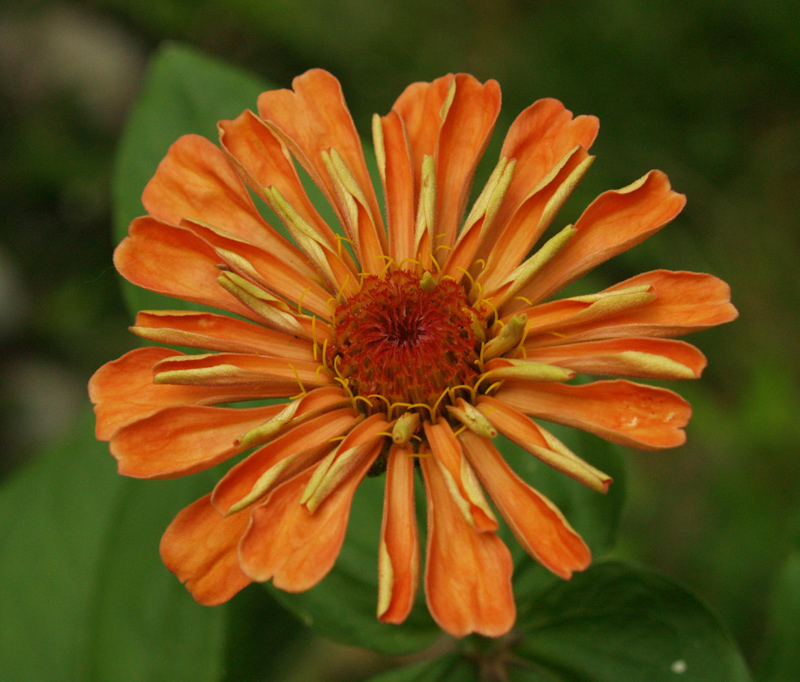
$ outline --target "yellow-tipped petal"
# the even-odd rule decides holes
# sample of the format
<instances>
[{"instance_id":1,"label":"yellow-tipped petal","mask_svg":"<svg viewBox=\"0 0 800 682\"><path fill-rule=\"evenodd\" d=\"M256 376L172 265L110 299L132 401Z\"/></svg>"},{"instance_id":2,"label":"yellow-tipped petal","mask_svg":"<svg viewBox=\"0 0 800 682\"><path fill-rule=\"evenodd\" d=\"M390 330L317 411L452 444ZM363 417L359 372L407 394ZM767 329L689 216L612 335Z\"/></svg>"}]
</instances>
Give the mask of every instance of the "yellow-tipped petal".
<instances>
[{"instance_id":1,"label":"yellow-tipped petal","mask_svg":"<svg viewBox=\"0 0 800 682\"><path fill-rule=\"evenodd\" d=\"M226 271L221 274L217 280L220 285L249 308L265 319L272 327L292 335L310 338L303 326L297 320L294 315L285 311L285 304L281 301L270 295L262 289L235 273Z\"/></svg>"},{"instance_id":2,"label":"yellow-tipped petal","mask_svg":"<svg viewBox=\"0 0 800 682\"><path fill-rule=\"evenodd\" d=\"M415 231L415 244L417 253L421 253L424 238L427 237L427 253L429 257L434 239L436 218L436 195L437 189L435 164L432 156L426 155L423 160L421 175L421 185ZM424 261L423 266L427 267L428 263Z\"/></svg>"},{"instance_id":3,"label":"yellow-tipped petal","mask_svg":"<svg viewBox=\"0 0 800 682\"><path fill-rule=\"evenodd\" d=\"M377 113L372 116L372 123L373 143L377 164L382 181L386 183L386 153L383 128L380 116Z\"/></svg>"},{"instance_id":4,"label":"yellow-tipped petal","mask_svg":"<svg viewBox=\"0 0 800 682\"><path fill-rule=\"evenodd\" d=\"M304 492L300 502L313 514L320 505L362 462L364 457L371 451L375 450L375 441L369 441L337 454L329 466L313 487L310 483Z\"/></svg>"},{"instance_id":5,"label":"yellow-tipped petal","mask_svg":"<svg viewBox=\"0 0 800 682\"><path fill-rule=\"evenodd\" d=\"M393 427L392 432L392 440L397 445L404 445L408 443L418 428L420 423L420 415L416 412L406 412L398 418Z\"/></svg>"},{"instance_id":6,"label":"yellow-tipped petal","mask_svg":"<svg viewBox=\"0 0 800 682\"><path fill-rule=\"evenodd\" d=\"M363 463L365 457L373 458L377 456L389 425L385 420L383 415L375 414L368 418L353 429L343 441L320 463L303 491L300 502L313 514L320 505L349 475Z\"/></svg>"},{"instance_id":7,"label":"yellow-tipped petal","mask_svg":"<svg viewBox=\"0 0 800 682\"><path fill-rule=\"evenodd\" d=\"M164 384L187 385L211 385L215 386L234 385L245 382L249 377L249 373L241 368L234 365L221 364L216 366L181 370L170 370L159 372L153 376L153 383L159 385Z\"/></svg>"},{"instance_id":8,"label":"yellow-tipped petal","mask_svg":"<svg viewBox=\"0 0 800 682\"><path fill-rule=\"evenodd\" d=\"M246 432L235 444L243 449L248 449L251 447L267 442L285 426L295 415L300 404L300 400L295 400L287 405L281 412L262 424Z\"/></svg>"},{"instance_id":9,"label":"yellow-tipped petal","mask_svg":"<svg viewBox=\"0 0 800 682\"><path fill-rule=\"evenodd\" d=\"M299 246L318 268L329 283L338 287L340 283L333 271L323 248L330 250L334 248L331 244L327 243L311 225L307 223L291 204L287 201L276 187L265 188L264 192L270 207L276 214L292 235Z\"/></svg>"},{"instance_id":10,"label":"yellow-tipped petal","mask_svg":"<svg viewBox=\"0 0 800 682\"><path fill-rule=\"evenodd\" d=\"M345 223L345 227L352 240L361 265L361 270L366 273L379 274L385 263L383 256L386 250L385 236L379 214L374 216L365 193L336 149L331 147L330 152L322 152L322 158L335 189Z\"/></svg>"},{"instance_id":11,"label":"yellow-tipped petal","mask_svg":"<svg viewBox=\"0 0 800 682\"><path fill-rule=\"evenodd\" d=\"M513 316L502 328L497 335L484 345L482 358L488 360L502 355L518 345L522 339L524 334L527 321L527 316L523 314Z\"/></svg>"},{"instance_id":12,"label":"yellow-tipped petal","mask_svg":"<svg viewBox=\"0 0 800 682\"><path fill-rule=\"evenodd\" d=\"M452 406L447 406L448 413L476 434L486 438L493 438L497 436L497 430L484 415L476 407L460 398L458 399L458 407Z\"/></svg>"},{"instance_id":13,"label":"yellow-tipped petal","mask_svg":"<svg viewBox=\"0 0 800 682\"><path fill-rule=\"evenodd\" d=\"M555 257L567 244L577 231L573 226L569 225L546 242L543 246L511 273L500 288L501 292L494 303L499 306L512 298L541 271L543 267ZM504 286L508 287L502 291Z\"/></svg>"},{"instance_id":14,"label":"yellow-tipped petal","mask_svg":"<svg viewBox=\"0 0 800 682\"><path fill-rule=\"evenodd\" d=\"M497 358L486 363L486 371L484 376L490 377L493 381L511 379L523 379L533 381L566 381L576 376L574 371L546 363L526 360L505 358Z\"/></svg>"},{"instance_id":15,"label":"yellow-tipped petal","mask_svg":"<svg viewBox=\"0 0 800 682\"><path fill-rule=\"evenodd\" d=\"M377 616L380 619L383 614L387 611L391 603L393 593L394 581L394 573L389 553L385 541L379 542L379 557L378 561L379 569Z\"/></svg>"}]
</instances>

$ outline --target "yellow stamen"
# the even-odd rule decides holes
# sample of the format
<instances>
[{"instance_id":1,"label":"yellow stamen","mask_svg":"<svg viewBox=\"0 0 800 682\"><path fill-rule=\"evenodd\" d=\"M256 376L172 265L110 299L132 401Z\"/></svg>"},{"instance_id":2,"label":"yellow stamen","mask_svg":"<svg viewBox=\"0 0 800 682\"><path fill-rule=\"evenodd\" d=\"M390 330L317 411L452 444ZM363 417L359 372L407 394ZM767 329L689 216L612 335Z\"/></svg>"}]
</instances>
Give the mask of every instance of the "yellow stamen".
<instances>
[{"instance_id":1,"label":"yellow stamen","mask_svg":"<svg viewBox=\"0 0 800 682\"><path fill-rule=\"evenodd\" d=\"M299 298L297 305L297 309L299 314L303 314L302 307L302 303L303 299L308 292L311 288L309 285L309 287L305 289ZM316 320L315 316L314 318L314 322Z\"/></svg>"},{"instance_id":2,"label":"yellow stamen","mask_svg":"<svg viewBox=\"0 0 800 682\"><path fill-rule=\"evenodd\" d=\"M500 387L500 386L503 382L501 381L497 381L490 385L484 392L484 393L488 395L491 392L495 390Z\"/></svg>"},{"instance_id":3,"label":"yellow stamen","mask_svg":"<svg viewBox=\"0 0 800 682\"><path fill-rule=\"evenodd\" d=\"M365 402L369 409L372 409L373 405L371 401L367 398L363 396L359 395L358 395L354 397L354 402L357 404L359 400Z\"/></svg>"},{"instance_id":4,"label":"yellow stamen","mask_svg":"<svg viewBox=\"0 0 800 682\"><path fill-rule=\"evenodd\" d=\"M300 387L301 391L300 395L306 395L307 391L304 386L301 379L299 374L295 367L291 364L288 365L292 370Z\"/></svg>"},{"instance_id":5,"label":"yellow stamen","mask_svg":"<svg viewBox=\"0 0 800 682\"><path fill-rule=\"evenodd\" d=\"M323 342L321 353L321 361L324 366L328 369L327 358L327 350L328 340L326 337Z\"/></svg>"}]
</instances>

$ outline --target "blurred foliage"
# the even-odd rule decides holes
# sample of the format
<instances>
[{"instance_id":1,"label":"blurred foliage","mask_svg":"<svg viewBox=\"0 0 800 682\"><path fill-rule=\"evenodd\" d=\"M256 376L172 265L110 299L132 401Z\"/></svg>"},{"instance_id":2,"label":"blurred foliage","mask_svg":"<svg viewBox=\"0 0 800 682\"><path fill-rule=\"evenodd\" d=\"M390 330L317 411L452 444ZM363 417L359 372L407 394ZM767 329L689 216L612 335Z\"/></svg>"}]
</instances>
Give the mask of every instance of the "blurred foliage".
<instances>
[{"instance_id":1,"label":"blurred foliage","mask_svg":"<svg viewBox=\"0 0 800 682\"><path fill-rule=\"evenodd\" d=\"M667 172L675 188L689 196L688 208L668 229L602 268L597 287L655 267L709 271L730 282L742 318L732 325L693 337L711 361L701 382L677 387L696 409L686 447L659 454L626 453L629 496L618 553L656 567L695 589L725 618L750 661L759 660L767 619L769 589L796 595L797 572L790 556L797 531L800 429L796 415L800 405L800 291L793 273L800 251L795 223L800 212L800 79L800 25L796 4L790 0L675 3L602 0L593 3L510 0L389 0L377 3L364 0L93 0L70 2L10 0L0 10L0 209L0 470L8 471L50 438L70 431L86 399L84 385L94 368L134 345L111 263L110 175L114 150L147 57L166 39L178 39L284 86L311 65L330 69L340 78L359 130L368 134L371 113L385 113L406 84L454 70L500 81L505 103L487 159L495 158L504 130L518 112L538 97L557 96L574 112L598 114L602 125L593 168L566 208L563 221L572 220L598 192L627 184L654 166ZM762 671L764 681L792 678L771 637ZM779 595L769 613L770 631L786 619ZM103 456L102 446L86 448L86 456Z\"/></svg>"}]
</instances>

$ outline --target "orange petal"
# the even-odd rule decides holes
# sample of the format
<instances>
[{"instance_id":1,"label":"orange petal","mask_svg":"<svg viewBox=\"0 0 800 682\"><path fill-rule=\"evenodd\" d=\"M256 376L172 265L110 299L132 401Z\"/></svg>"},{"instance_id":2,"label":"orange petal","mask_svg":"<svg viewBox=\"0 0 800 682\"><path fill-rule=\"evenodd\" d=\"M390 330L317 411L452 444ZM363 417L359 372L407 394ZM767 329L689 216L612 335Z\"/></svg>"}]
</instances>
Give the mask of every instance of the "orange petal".
<instances>
[{"instance_id":1,"label":"orange petal","mask_svg":"<svg viewBox=\"0 0 800 682\"><path fill-rule=\"evenodd\" d=\"M129 234L114 251L114 264L122 276L138 286L169 296L229 311L254 320L254 314L220 286L217 281L220 272L215 266L221 263L222 259L211 246L187 229L166 224L148 216L134 220L130 225Z\"/></svg>"},{"instance_id":2,"label":"orange petal","mask_svg":"<svg viewBox=\"0 0 800 682\"><path fill-rule=\"evenodd\" d=\"M518 160L514 179L507 195L509 202L508 210L512 211L570 150L578 146L589 149L596 138L599 127L599 120L593 116L580 115L574 118L571 111L567 110L560 101L550 98L545 98L535 102L519 114L510 127L503 144L501 156Z\"/></svg>"},{"instance_id":3,"label":"orange petal","mask_svg":"<svg viewBox=\"0 0 800 682\"><path fill-rule=\"evenodd\" d=\"M584 159L598 132L599 122L595 116L579 116L573 119L572 112L568 110L557 100L548 98L537 101L519 114L507 133L500 155L516 162L513 178L495 222L496 236L509 224L512 218L528 200L548 174L576 147L584 148L581 155ZM478 255L486 259L496 239L492 239ZM522 259L530 248L530 243L527 248L518 247Z\"/></svg>"},{"instance_id":4,"label":"orange petal","mask_svg":"<svg viewBox=\"0 0 800 682\"><path fill-rule=\"evenodd\" d=\"M187 587L197 602L210 606L226 602L251 582L238 566L237 545L249 522L248 515L243 513L224 518L212 507L207 495L180 512L168 527L161 540L160 551L163 562Z\"/></svg>"},{"instance_id":5,"label":"orange petal","mask_svg":"<svg viewBox=\"0 0 800 682\"><path fill-rule=\"evenodd\" d=\"M692 345L680 341L646 338L625 338L581 343L571 343L526 351L526 359L549 363L585 374L608 375L668 380L698 378L707 363L704 355Z\"/></svg>"},{"instance_id":6,"label":"orange petal","mask_svg":"<svg viewBox=\"0 0 800 682\"><path fill-rule=\"evenodd\" d=\"M550 382L512 380L504 383L494 397L531 416L585 430L608 440L641 449L651 450L679 446L685 441L685 433L682 429L688 422L691 415L691 406L678 395L668 390L641 385L622 380L597 382L581 385L572 385Z\"/></svg>"},{"instance_id":7,"label":"orange petal","mask_svg":"<svg viewBox=\"0 0 800 682\"><path fill-rule=\"evenodd\" d=\"M453 636L463 637L474 632L489 637L498 637L507 633L514 624L516 612L511 582L513 565L509 550L493 532L479 532L469 525L453 501L441 470L430 457L421 457L420 462L425 480L428 509L428 530L425 573L425 592L430 613L439 626Z\"/></svg>"},{"instance_id":8,"label":"orange petal","mask_svg":"<svg viewBox=\"0 0 800 682\"><path fill-rule=\"evenodd\" d=\"M179 352L165 348L149 347L134 350L114 361L107 363L97 370L89 382L89 393L91 401L95 404L96 423L96 437L100 440L109 440L116 430L125 425L148 416L164 408L175 405L214 404L247 400L264 397L265 388L259 386L235 387L170 385L158 385L153 383L153 366L166 359L182 356Z\"/></svg>"},{"instance_id":9,"label":"orange petal","mask_svg":"<svg viewBox=\"0 0 800 682\"><path fill-rule=\"evenodd\" d=\"M495 531L498 527L497 521L485 498L472 469L463 454L460 442L455 437L448 423L441 417L436 425L425 421L424 428L427 440L433 453L433 457L440 469L451 496L467 522L478 531Z\"/></svg>"},{"instance_id":10,"label":"orange petal","mask_svg":"<svg viewBox=\"0 0 800 682\"><path fill-rule=\"evenodd\" d=\"M475 170L491 136L501 103L500 87L496 81L490 80L483 84L469 74L457 74L455 78L455 92L439 131L435 159L437 167L437 190L438 198L437 243L452 246L461 223L470 191ZM445 258L446 257L437 256L442 263Z\"/></svg>"},{"instance_id":11,"label":"orange petal","mask_svg":"<svg viewBox=\"0 0 800 682\"><path fill-rule=\"evenodd\" d=\"M291 592L305 591L317 584L331 569L340 551L344 538L353 495L380 451L382 444L379 440L361 463L321 504L313 514L300 503L300 498L314 471L309 469L276 488L262 504L252 510L250 524L239 545L240 566L245 573L254 580L263 582L272 579L275 587Z\"/></svg>"},{"instance_id":12,"label":"orange petal","mask_svg":"<svg viewBox=\"0 0 800 682\"><path fill-rule=\"evenodd\" d=\"M565 247L554 257L537 277L519 292L520 296L535 302L545 298L601 263L639 243L671 221L682 209L685 204L685 197L672 191L666 175L659 171L652 171L638 181L623 189L604 193L589 206L575 225L577 232ZM525 304L518 301L511 301L502 314L523 308Z\"/></svg>"},{"instance_id":13,"label":"orange petal","mask_svg":"<svg viewBox=\"0 0 800 682\"><path fill-rule=\"evenodd\" d=\"M287 458L298 453L307 453L302 457L298 457L298 464L307 466L321 457L323 453L333 446L332 440L348 432L360 421L351 408L343 408L326 413L311 419L292 428L253 453L235 466L219 481L213 493L212 502L221 513L228 513L231 508L247 496L261 476L271 468ZM276 481L285 480L287 472L282 471L280 477Z\"/></svg>"},{"instance_id":14,"label":"orange petal","mask_svg":"<svg viewBox=\"0 0 800 682\"><path fill-rule=\"evenodd\" d=\"M496 217L478 253L486 259L486 266L478 273L480 282L484 285L486 295L505 284L515 270L523 261L560 210L588 169L593 158L581 147L576 147L557 165L552 174L542 181L517 208L502 231L499 231L501 218ZM501 205L501 210L509 203L505 201Z\"/></svg>"},{"instance_id":15,"label":"orange petal","mask_svg":"<svg viewBox=\"0 0 800 682\"><path fill-rule=\"evenodd\" d=\"M525 347L555 345L566 343L565 338L571 326L596 323L650 304L657 298L651 285L638 286L614 291L606 290L598 293L558 300L524 309L519 314L527 318L524 343ZM515 315L508 315L503 318L503 322L515 319Z\"/></svg>"},{"instance_id":16,"label":"orange petal","mask_svg":"<svg viewBox=\"0 0 800 682\"><path fill-rule=\"evenodd\" d=\"M282 430L298 424L320 414L349 404L349 399L339 387L327 387L314 390L291 403L247 409L215 408L202 406L182 406L168 407L119 429L111 436L110 451L118 460L119 472L126 475L145 478L167 478L184 475L206 469L244 450L278 436Z\"/></svg>"},{"instance_id":17,"label":"orange petal","mask_svg":"<svg viewBox=\"0 0 800 682\"><path fill-rule=\"evenodd\" d=\"M258 100L259 114L287 147L325 194L332 206L336 208L343 223L344 212L337 200L335 184L329 174L322 157L323 153L334 148L365 195L368 209L378 238L385 249L381 215L364 157L360 138L347 108L339 82L333 75L321 69L312 69L292 81L293 90L275 90L262 93Z\"/></svg>"},{"instance_id":18,"label":"orange petal","mask_svg":"<svg viewBox=\"0 0 800 682\"><path fill-rule=\"evenodd\" d=\"M417 530L414 496L414 464L413 451L406 447L393 447L388 456L385 493L379 553L379 588L378 617L380 621L397 624L402 623L408 615L415 602L419 578L419 540Z\"/></svg>"},{"instance_id":19,"label":"orange petal","mask_svg":"<svg viewBox=\"0 0 800 682\"><path fill-rule=\"evenodd\" d=\"M336 149L331 149L329 153L323 151L323 160L332 182L341 213L344 226L360 264L361 271L370 274L379 275L385 267L386 237L380 216L376 218L369 201L369 196L359 184ZM371 186L369 194L373 194Z\"/></svg>"},{"instance_id":20,"label":"orange petal","mask_svg":"<svg viewBox=\"0 0 800 682\"><path fill-rule=\"evenodd\" d=\"M335 249L337 241L333 231L322 218L307 195L286 147L278 140L261 119L248 110L233 120L225 120L218 123L221 145L229 155L229 159L251 189L266 202L265 188L275 187L304 219L330 247Z\"/></svg>"},{"instance_id":21,"label":"orange petal","mask_svg":"<svg viewBox=\"0 0 800 682\"><path fill-rule=\"evenodd\" d=\"M319 363L250 354L228 353L202 355L184 355L165 358L153 367L154 381L159 384L176 384L202 386L259 386L263 394L272 397L288 396L311 387L333 385L329 373L320 370Z\"/></svg>"},{"instance_id":22,"label":"orange petal","mask_svg":"<svg viewBox=\"0 0 800 682\"><path fill-rule=\"evenodd\" d=\"M238 353L252 353L308 361L314 361L313 345L309 341L258 325L230 317L208 313L185 311L142 311L137 314L136 323L130 330L139 336L160 343L198 348L214 351ZM320 325L320 331L326 329L325 325Z\"/></svg>"},{"instance_id":23,"label":"orange petal","mask_svg":"<svg viewBox=\"0 0 800 682\"><path fill-rule=\"evenodd\" d=\"M599 492L606 493L612 481L610 477L581 459L554 437L523 414L503 401L485 395L479 397L477 407L487 418L496 429L509 439L551 467L564 474Z\"/></svg>"},{"instance_id":24,"label":"orange petal","mask_svg":"<svg viewBox=\"0 0 800 682\"><path fill-rule=\"evenodd\" d=\"M168 478L185 475L206 469L236 454L240 450L235 445L236 438L267 420L282 410L283 404L265 407L248 409L220 408L201 406L177 406L165 408L149 416L122 427L113 434L110 444L111 453L118 459L119 474L142 478Z\"/></svg>"},{"instance_id":25,"label":"orange petal","mask_svg":"<svg viewBox=\"0 0 800 682\"><path fill-rule=\"evenodd\" d=\"M414 232L415 222L414 179L409 146L403 123L396 111L392 111L386 116L378 119L374 125L380 126L375 145L379 153L379 163L384 189L387 218L389 256L399 265L407 259L414 258Z\"/></svg>"},{"instance_id":26,"label":"orange petal","mask_svg":"<svg viewBox=\"0 0 800 682\"><path fill-rule=\"evenodd\" d=\"M302 300L303 306L324 319L329 319L330 311L327 305L330 295L322 286L294 268L276 255L224 232L211 225L185 220L180 225L194 233L214 248L221 262L227 264L235 272L254 281L264 288L296 304Z\"/></svg>"},{"instance_id":27,"label":"orange petal","mask_svg":"<svg viewBox=\"0 0 800 682\"><path fill-rule=\"evenodd\" d=\"M397 112L402 120L407 133L411 154L412 166L414 174L414 207L418 206L421 183L423 161L425 156L434 156L441 123L442 109L455 76L448 75L427 83L415 83L407 87L393 105L393 110Z\"/></svg>"},{"instance_id":28,"label":"orange petal","mask_svg":"<svg viewBox=\"0 0 800 682\"><path fill-rule=\"evenodd\" d=\"M561 578L569 579L574 571L582 571L591 564L591 551L552 502L519 478L511 469L490 441L467 431L460 435L467 454L489 494L520 543L531 556Z\"/></svg>"},{"instance_id":29,"label":"orange petal","mask_svg":"<svg viewBox=\"0 0 800 682\"><path fill-rule=\"evenodd\" d=\"M301 503L313 513L340 484L344 479L348 478L354 469L359 467L366 453L371 451L377 443L382 443L385 437L391 435L387 429L391 428L383 413L375 413L357 424L317 468L301 499Z\"/></svg>"},{"instance_id":30,"label":"orange petal","mask_svg":"<svg viewBox=\"0 0 800 682\"><path fill-rule=\"evenodd\" d=\"M274 254L308 276L313 276L313 271L307 266L301 253L265 222L256 209L245 186L228 161L223 151L210 141L198 135L185 135L174 143L143 192L142 201L149 214L163 221L177 225L182 219L197 220L213 224Z\"/></svg>"},{"instance_id":31,"label":"orange petal","mask_svg":"<svg viewBox=\"0 0 800 682\"><path fill-rule=\"evenodd\" d=\"M641 274L607 289L602 293L613 293L636 287L650 287L655 298L648 303L616 311L612 308L607 315L597 317L585 322L578 317L590 305L567 299L525 309L532 326L537 325L528 335L524 344L526 348L575 342L626 337L673 337L701 330L731 321L739 315L730 301L730 289L726 283L712 275L659 270Z\"/></svg>"}]
</instances>

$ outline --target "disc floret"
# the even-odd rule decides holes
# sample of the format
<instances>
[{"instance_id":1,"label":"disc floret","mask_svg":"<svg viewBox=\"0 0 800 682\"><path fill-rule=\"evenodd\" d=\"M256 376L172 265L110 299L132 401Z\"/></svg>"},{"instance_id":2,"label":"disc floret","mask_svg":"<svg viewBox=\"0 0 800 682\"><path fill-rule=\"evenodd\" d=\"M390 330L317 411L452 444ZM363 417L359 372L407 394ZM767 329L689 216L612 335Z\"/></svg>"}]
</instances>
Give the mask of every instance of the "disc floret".
<instances>
[{"instance_id":1,"label":"disc floret","mask_svg":"<svg viewBox=\"0 0 800 682\"><path fill-rule=\"evenodd\" d=\"M443 393L473 386L478 377L476 339L473 327L475 316L462 286L450 278L437 279L431 274L395 270L383 276L366 276L359 291L336 307L333 324L334 338L326 360L354 396L383 398L379 402L399 408L399 413L408 408L424 410L428 416L437 406ZM359 403L364 409L369 404L365 401Z\"/></svg>"}]
</instances>

